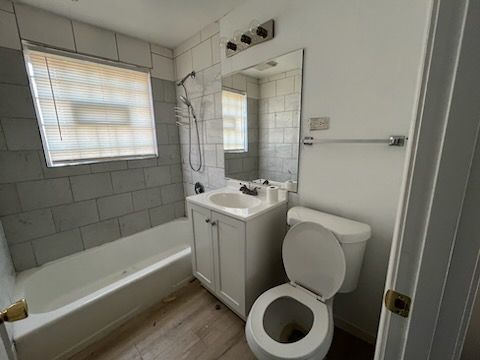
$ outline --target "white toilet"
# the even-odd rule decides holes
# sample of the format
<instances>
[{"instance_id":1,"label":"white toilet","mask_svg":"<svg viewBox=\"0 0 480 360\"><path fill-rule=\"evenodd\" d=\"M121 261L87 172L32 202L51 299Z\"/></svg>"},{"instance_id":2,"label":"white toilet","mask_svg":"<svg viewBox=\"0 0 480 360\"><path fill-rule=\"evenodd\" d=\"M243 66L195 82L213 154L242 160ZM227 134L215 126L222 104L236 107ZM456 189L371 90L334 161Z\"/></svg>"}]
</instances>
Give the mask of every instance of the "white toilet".
<instances>
[{"instance_id":1,"label":"white toilet","mask_svg":"<svg viewBox=\"0 0 480 360\"><path fill-rule=\"evenodd\" d=\"M291 227L284 239L282 251L284 266L290 282L273 288L263 293L254 303L248 317L245 331L248 344L258 359L323 359L327 353L331 344L334 329L332 309L333 298L337 292L352 292L356 287L361 267L366 243L371 235L371 229L369 225L302 207L295 207L288 211L287 222Z\"/></svg>"}]
</instances>

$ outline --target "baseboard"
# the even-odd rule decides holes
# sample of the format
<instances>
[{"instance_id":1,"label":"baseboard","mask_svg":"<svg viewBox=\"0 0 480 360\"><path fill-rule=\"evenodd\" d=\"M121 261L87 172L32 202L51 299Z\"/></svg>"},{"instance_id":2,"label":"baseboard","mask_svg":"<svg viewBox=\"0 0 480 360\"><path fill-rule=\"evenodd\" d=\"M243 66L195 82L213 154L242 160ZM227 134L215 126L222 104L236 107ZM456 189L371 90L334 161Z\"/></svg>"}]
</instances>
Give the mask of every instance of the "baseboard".
<instances>
[{"instance_id":1,"label":"baseboard","mask_svg":"<svg viewBox=\"0 0 480 360\"><path fill-rule=\"evenodd\" d=\"M334 317L334 322L335 326L346 332L370 344L374 345L376 341L376 336L359 328L359 327L349 322L337 317Z\"/></svg>"}]
</instances>

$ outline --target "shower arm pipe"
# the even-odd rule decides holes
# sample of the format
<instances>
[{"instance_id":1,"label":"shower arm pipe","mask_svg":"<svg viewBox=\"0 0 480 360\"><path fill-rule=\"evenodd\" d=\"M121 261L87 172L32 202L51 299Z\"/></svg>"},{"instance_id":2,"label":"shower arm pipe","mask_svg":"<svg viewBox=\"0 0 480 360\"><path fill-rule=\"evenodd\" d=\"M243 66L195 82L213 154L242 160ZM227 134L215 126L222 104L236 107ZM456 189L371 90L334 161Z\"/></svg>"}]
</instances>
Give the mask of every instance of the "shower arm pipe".
<instances>
[{"instance_id":1,"label":"shower arm pipe","mask_svg":"<svg viewBox=\"0 0 480 360\"><path fill-rule=\"evenodd\" d=\"M180 80L177 84L177 86L183 86L184 82L190 77L195 78L196 74L196 72L194 71L192 71L189 73Z\"/></svg>"}]
</instances>

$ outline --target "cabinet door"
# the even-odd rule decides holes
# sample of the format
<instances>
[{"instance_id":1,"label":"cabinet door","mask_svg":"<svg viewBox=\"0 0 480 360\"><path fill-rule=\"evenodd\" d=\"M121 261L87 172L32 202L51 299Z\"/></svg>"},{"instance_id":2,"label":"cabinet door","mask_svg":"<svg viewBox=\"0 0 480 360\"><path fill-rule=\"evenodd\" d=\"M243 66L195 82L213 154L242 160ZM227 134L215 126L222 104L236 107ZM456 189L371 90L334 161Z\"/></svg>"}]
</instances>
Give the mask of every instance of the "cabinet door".
<instances>
[{"instance_id":1,"label":"cabinet door","mask_svg":"<svg viewBox=\"0 0 480 360\"><path fill-rule=\"evenodd\" d=\"M216 284L216 293L225 303L242 316L245 316L245 257L246 253L245 244L245 223L212 211L212 218L213 222L212 230L215 248Z\"/></svg>"},{"instance_id":2,"label":"cabinet door","mask_svg":"<svg viewBox=\"0 0 480 360\"><path fill-rule=\"evenodd\" d=\"M194 205L190 205L190 217L192 222L193 230L192 261L193 273L204 285L212 291L215 291L215 278L214 255L214 251L212 235L211 216L210 210Z\"/></svg>"}]
</instances>

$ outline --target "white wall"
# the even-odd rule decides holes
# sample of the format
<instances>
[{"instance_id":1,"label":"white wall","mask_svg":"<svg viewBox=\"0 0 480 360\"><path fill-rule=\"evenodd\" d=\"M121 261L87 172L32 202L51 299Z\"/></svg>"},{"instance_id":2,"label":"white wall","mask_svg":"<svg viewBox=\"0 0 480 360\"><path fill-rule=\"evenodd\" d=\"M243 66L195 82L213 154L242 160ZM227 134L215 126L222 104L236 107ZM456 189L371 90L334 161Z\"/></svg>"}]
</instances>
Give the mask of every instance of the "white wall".
<instances>
[{"instance_id":1,"label":"white wall","mask_svg":"<svg viewBox=\"0 0 480 360\"><path fill-rule=\"evenodd\" d=\"M275 39L228 59L222 58L222 74L229 73L300 48L305 48L302 105L303 135L310 135L305 127L308 117L331 116L331 130L311 133L314 137L337 138L384 138L392 134L408 134L416 101L431 0L372 0L357 2L342 0L337 1L315 0L265 0L261 2L250 0L220 20L220 36L231 36L236 29L246 29L253 18L264 21L274 17L276 32ZM404 162L405 148L388 148L383 145L317 145L301 148L297 203L361 221L372 225L373 235L369 242L358 289L354 293L337 295L334 307L335 316L371 336L375 336L382 299L382 295Z\"/></svg>"}]
</instances>

